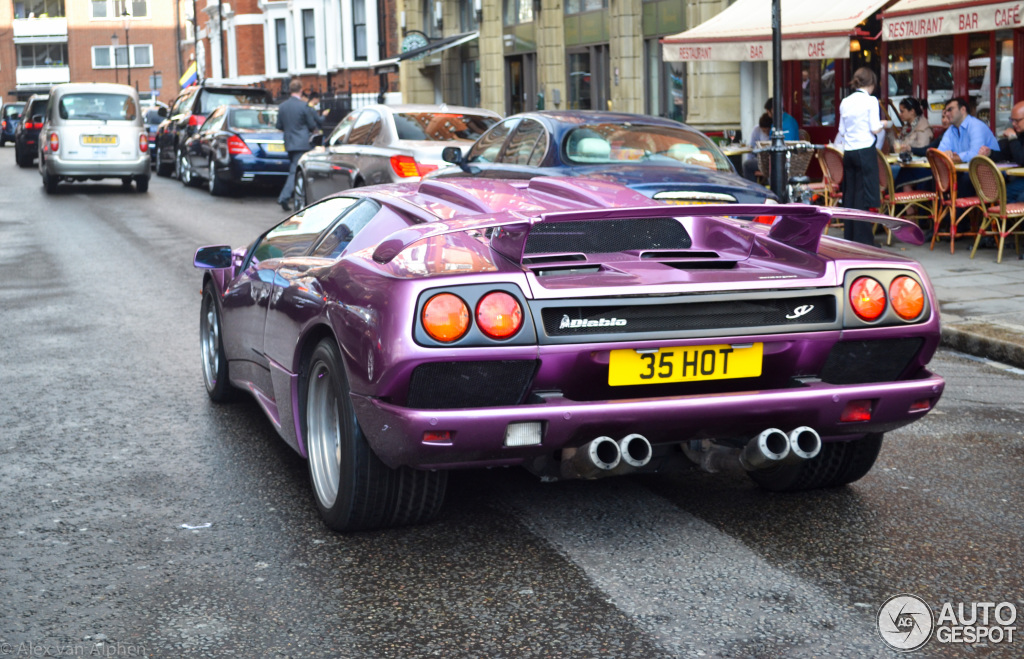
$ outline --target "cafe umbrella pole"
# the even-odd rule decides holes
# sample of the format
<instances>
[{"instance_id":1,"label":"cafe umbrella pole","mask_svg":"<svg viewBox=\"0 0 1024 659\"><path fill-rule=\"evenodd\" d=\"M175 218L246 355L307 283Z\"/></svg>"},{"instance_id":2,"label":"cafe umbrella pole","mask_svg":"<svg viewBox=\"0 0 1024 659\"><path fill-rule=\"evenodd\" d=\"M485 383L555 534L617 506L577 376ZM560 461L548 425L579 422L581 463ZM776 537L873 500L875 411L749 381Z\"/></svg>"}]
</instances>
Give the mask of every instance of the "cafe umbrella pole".
<instances>
[{"instance_id":1,"label":"cafe umbrella pole","mask_svg":"<svg viewBox=\"0 0 1024 659\"><path fill-rule=\"evenodd\" d=\"M787 183L785 134L783 128L783 105L782 101L783 91L782 79L783 71L782 65L781 0L772 0L772 41L773 63L773 122L771 136L770 159L770 186L781 202L788 204Z\"/></svg>"}]
</instances>

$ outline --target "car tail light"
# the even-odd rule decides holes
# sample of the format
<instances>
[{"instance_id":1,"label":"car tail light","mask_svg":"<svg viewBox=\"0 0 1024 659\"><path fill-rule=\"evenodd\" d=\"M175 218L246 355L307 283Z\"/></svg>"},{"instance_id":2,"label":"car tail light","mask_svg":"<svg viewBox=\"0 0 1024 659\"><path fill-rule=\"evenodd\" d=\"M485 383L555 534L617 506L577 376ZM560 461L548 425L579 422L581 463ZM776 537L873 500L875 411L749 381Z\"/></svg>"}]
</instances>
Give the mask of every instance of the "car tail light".
<instances>
[{"instance_id":1,"label":"car tail light","mask_svg":"<svg viewBox=\"0 0 1024 659\"><path fill-rule=\"evenodd\" d=\"M931 409L932 405L932 400L927 398L918 400L911 404L908 410L912 412L919 411L925 411Z\"/></svg>"},{"instance_id":2,"label":"car tail light","mask_svg":"<svg viewBox=\"0 0 1024 659\"><path fill-rule=\"evenodd\" d=\"M872 413L872 400L855 400L847 403L840 417L840 422L861 422L870 420Z\"/></svg>"},{"instance_id":3,"label":"car tail light","mask_svg":"<svg viewBox=\"0 0 1024 659\"><path fill-rule=\"evenodd\" d=\"M429 172L439 169L437 165L430 165L418 163L412 156L404 155L393 155L390 160L392 168L399 177L412 177L423 176Z\"/></svg>"},{"instance_id":4,"label":"car tail light","mask_svg":"<svg viewBox=\"0 0 1024 659\"><path fill-rule=\"evenodd\" d=\"M31 130L41 130L43 127L43 123L27 122L26 125L26 129Z\"/></svg>"},{"instance_id":5,"label":"car tail light","mask_svg":"<svg viewBox=\"0 0 1024 659\"><path fill-rule=\"evenodd\" d=\"M227 141L227 145L228 153L232 155L251 155L251 151L242 138L236 135L231 135Z\"/></svg>"},{"instance_id":6,"label":"car tail light","mask_svg":"<svg viewBox=\"0 0 1024 659\"><path fill-rule=\"evenodd\" d=\"M920 316L924 306L924 293L921 285L913 278L906 276L901 276L894 279L889 288L889 297L894 310L903 320L912 320Z\"/></svg>"},{"instance_id":7,"label":"car tail light","mask_svg":"<svg viewBox=\"0 0 1024 659\"><path fill-rule=\"evenodd\" d=\"M49 150L54 153L58 152L60 144L59 136L56 132L49 134Z\"/></svg>"},{"instance_id":8,"label":"car tail light","mask_svg":"<svg viewBox=\"0 0 1024 659\"><path fill-rule=\"evenodd\" d=\"M854 311L859 318L866 321L873 321L880 317L885 308L886 300L884 287L876 280L870 277L859 277L853 283L850 289L849 298Z\"/></svg>"},{"instance_id":9,"label":"car tail light","mask_svg":"<svg viewBox=\"0 0 1024 659\"><path fill-rule=\"evenodd\" d=\"M425 431L423 435L423 443L431 443L450 444L452 440L452 431Z\"/></svg>"},{"instance_id":10,"label":"car tail light","mask_svg":"<svg viewBox=\"0 0 1024 659\"><path fill-rule=\"evenodd\" d=\"M423 308L422 317L423 326L429 336L438 341L448 343L461 338L469 328L469 309L463 300L451 293L442 293L431 298Z\"/></svg>"},{"instance_id":11,"label":"car tail light","mask_svg":"<svg viewBox=\"0 0 1024 659\"><path fill-rule=\"evenodd\" d=\"M205 120L205 116L193 114L189 118L188 122L188 126L193 127L197 127L201 125Z\"/></svg>"},{"instance_id":12,"label":"car tail light","mask_svg":"<svg viewBox=\"0 0 1024 659\"><path fill-rule=\"evenodd\" d=\"M149 141L147 133L141 133L139 137L139 146L140 152L145 153L148 151L149 145Z\"/></svg>"},{"instance_id":13,"label":"car tail light","mask_svg":"<svg viewBox=\"0 0 1024 659\"><path fill-rule=\"evenodd\" d=\"M518 300L510 294L500 291L487 294L479 302L476 309L476 321L482 332L489 337L495 339L504 339L512 336L521 328L523 320L523 312Z\"/></svg>"}]
</instances>

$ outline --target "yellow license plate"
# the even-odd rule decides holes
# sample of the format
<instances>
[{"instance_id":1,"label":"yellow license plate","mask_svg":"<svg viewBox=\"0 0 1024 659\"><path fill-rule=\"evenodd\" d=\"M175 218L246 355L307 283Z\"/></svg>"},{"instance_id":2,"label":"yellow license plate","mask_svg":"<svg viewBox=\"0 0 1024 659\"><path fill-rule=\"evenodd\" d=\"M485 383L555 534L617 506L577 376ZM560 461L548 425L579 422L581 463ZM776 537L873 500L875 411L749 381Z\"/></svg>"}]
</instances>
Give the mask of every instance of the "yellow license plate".
<instances>
[{"instance_id":1,"label":"yellow license plate","mask_svg":"<svg viewBox=\"0 0 1024 659\"><path fill-rule=\"evenodd\" d=\"M268 152L285 152L285 148L283 143L279 144L275 143L265 145Z\"/></svg>"},{"instance_id":2,"label":"yellow license plate","mask_svg":"<svg viewBox=\"0 0 1024 659\"><path fill-rule=\"evenodd\" d=\"M734 346L729 344L664 348L649 352L638 352L632 349L614 350L610 352L609 377L609 386L618 386L757 377L762 373L763 343Z\"/></svg>"},{"instance_id":3,"label":"yellow license plate","mask_svg":"<svg viewBox=\"0 0 1024 659\"><path fill-rule=\"evenodd\" d=\"M86 145L117 145L117 137L114 135L87 135L82 137L82 143Z\"/></svg>"}]
</instances>

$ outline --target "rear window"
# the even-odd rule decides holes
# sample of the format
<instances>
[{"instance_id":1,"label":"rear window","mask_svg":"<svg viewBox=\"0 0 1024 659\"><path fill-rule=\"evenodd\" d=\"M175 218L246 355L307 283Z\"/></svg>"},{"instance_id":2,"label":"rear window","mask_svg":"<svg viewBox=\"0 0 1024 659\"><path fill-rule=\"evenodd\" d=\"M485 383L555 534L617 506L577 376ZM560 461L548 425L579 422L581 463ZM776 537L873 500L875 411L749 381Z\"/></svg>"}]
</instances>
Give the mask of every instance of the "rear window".
<instances>
[{"instance_id":1,"label":"rear window","mask_svg":"<svg viewBox=\"0 0 1024 659\"><path fill-rule=\"evenodd\" d=\"M48 104L48 100L36 100L29 105L29 110L25 115L29 120L37 116L46 114Z\"/></svg>"},{"instance_id":2,"label":"rear window","mask_svg":"<svg viewBox=\"0 0 1024 659\"><path fill-rule=\"evenodd\" d=\"M455 113L396 113L394 117L398 138L404 140L435 141L449 141L454 139L475 140L498 121L494 117Z\"/></svg>"},{"instance_id":3,"label":"rear window","mask_svg":"<svg viewBox=\"0 0 1024 659\"><path fill-rule=\"evenodd\" d=\"M201 90L198 104L193 112L202 115L207 115L219 106L235 104L239 105L259 103L268 103L272 100L267 91L255 88L251 90L225 91L217 91L205 89Z\"/></svg>"},{"instance_id":4,"label":"rear window","mask_svg":"<svg viewBox=\"0 0 1024 659\"><path fill-rule=\"evenodd\" d=\"M3 116L8 117L18 114L23 110L24 104L12 104L4 107L3 112Z\"/></svg>"},{"instance_id":5,"label":"rear window","mask_svg":"<svg viewBox=\"0 0 1024 659\"><path fill-rule=\"evenodd\" d=\"M276 130L277 114L277 108L271 108L267 109L241 109L235 110L230 114L229 121L229 126L234 129L262 130L260 131Z\"/></svg>"},{"instance_id":6,"label":"rear window","mask_svg":"<svg viewBox=\"0 0 1024 659\"><path fill-rule=\"evenodd\" d=\"M60 118L73 121L78 120L123 120L130 121L135 119L137 115L137 106L133 97L125 94L88 92L66 94L59 99L58 112Z\"/></svg>"}]
</instances>

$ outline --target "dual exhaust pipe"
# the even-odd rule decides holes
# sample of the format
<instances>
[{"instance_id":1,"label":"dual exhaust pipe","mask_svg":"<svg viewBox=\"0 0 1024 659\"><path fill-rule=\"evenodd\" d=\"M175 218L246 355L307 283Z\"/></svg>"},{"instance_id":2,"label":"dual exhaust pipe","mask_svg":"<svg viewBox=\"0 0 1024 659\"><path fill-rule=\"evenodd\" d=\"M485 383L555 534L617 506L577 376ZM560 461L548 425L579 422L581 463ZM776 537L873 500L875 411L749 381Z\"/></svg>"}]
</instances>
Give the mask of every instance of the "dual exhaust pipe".
<instances>
[{"instance_id":1,"label":"dual exhaust pipe","mask_svg":"<svg viewBox=\"0 0 1024 659\"><path fill-rule=\"evenodd\" d=\"M822 444L820 436L814 429L807 426L801 426L788 433L776 428L766 429L747 443L740 453L739 460L742 467L749 472L785 464L795 464L815 457L819 454Z\"/></svg>"},{"instance_id":2,"label":"dual exhaust pipe","mask_svg":"<svg viewBox=\"0 0 1024 659\"><path fill-rule=\"evenodd\" d=\"M563 459L562 466L562 477L592 479L604 476L626 474L645 466L650 462L653 453L650 441L640 434L632 433L617 441L607 436L597 437Z\"/></svg>"}]
</instances>

